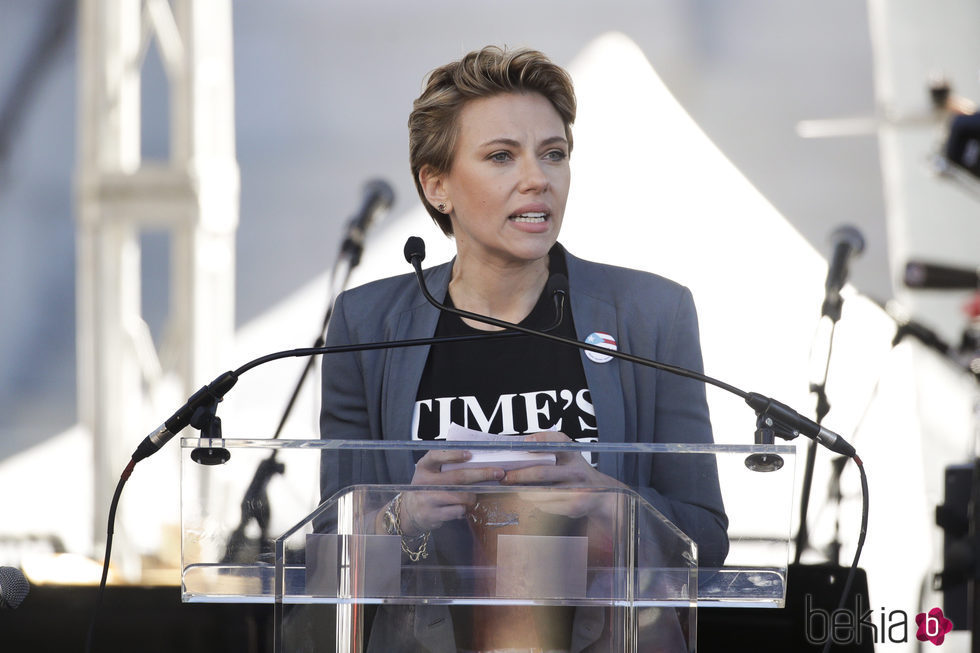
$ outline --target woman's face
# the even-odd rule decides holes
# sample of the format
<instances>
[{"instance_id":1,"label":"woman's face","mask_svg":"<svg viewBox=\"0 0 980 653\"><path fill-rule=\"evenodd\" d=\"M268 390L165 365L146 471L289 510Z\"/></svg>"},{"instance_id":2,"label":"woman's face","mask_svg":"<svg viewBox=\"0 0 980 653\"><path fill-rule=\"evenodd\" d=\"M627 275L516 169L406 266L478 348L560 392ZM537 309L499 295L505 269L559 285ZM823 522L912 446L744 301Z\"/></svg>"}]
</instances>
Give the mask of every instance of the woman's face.
<instances>
[{"instance_id":1,"label":"woman's face","mask_svg":"<svg viewBox=\"0 0 980 653\"><path fill-rule=\"evenodd\" d=\"M538 93L518 94L508 93L470 101L462 109L459 118L459 131L452 167L449 173L437 177L434 188L444 193L444 199L449 209L460 259L472 258L485 263L506 266L526 263L544 258L558 238L570 184L569 147L561 117L548 100Z\"/></svg>"}]
</instances>

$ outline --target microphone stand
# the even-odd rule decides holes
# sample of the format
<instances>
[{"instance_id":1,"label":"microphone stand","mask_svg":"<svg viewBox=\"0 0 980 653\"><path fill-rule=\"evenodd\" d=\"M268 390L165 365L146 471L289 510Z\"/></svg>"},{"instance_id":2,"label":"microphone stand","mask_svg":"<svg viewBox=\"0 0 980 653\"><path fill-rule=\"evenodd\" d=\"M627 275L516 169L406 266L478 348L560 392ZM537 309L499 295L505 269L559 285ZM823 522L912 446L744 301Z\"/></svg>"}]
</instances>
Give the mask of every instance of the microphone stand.
<instances>
[{"instance_id":1,"label":"microphone stand","mask_svg":"<svg viewBox=\"0 0 980 653\"><path fill-rule=\"evenodd\" d=\"M272 550L268 534L270 519L270 504L267 493L268 486L273 477L285 473L285 465L277 460L278 450L274 450L267 459L260 462L240 504L240 522L229 537L221 562L225 564L257 559L271 554ZM330 292L320 331L312 348L324 347L326 332L337 296L346 288L353 269L359 264L363 251L364 232L356 229L353 220L347 230L347 235L341 247L339 255L330 276ZM317 360L317 356L310 356L300 375L271 439L279 439L305 383ZM245 531L253 519L259 528L259 535L255 540L248 538ZM191 453L194 461L213 464L226 462L228 458L216 459L214 463L198 460L193 456L198 449Z\"/></svg>"},{"instance_id":2,"label":"microphone stand","mask_svg":"<svg viewBox=\"0 0 980 653\"><path fill-rule=\"evenodd\" d=\"M831 321L821 381L810 384L810 391L816 394L817 400L815 415L817 424L821 425L830 408L826 392L826 385L831 358L836 326L841 317L843 301L841 290L848 276L848 265L851 257L860 255L865 246L863 235L854 226L844 225L835 229L832 235L834 246L825 284L825 296L821 309L821 320L825 317ZM804 550L808 545L807 517L816 457L816 446L812 442L808 447L802 488L800 524L795 543L795 564L799 564Z\"/></svg>"},{"instance_id":3,"label":"microphone stand","mask_svg":"<svg viewBox=\"0 0 980 653\"><path fill-rule=\"evenodd\" d=\"M809 536L807 524L808 508L811 495L817 448L815 442L811 441L808 445L801 492L800 523L798 532L795 539L795 549L794 564L800 564L803 551L809 547ZM817 424L822 424L823 420L829 412L830 406L826 392L826 387L837 321L834 317L840 317L839 311L830 315L831 321L827 351L823 367L822 379L818 382L810 384L810 391L816 395L817 399L815 414Z\"/></svg>"}]
</instances>

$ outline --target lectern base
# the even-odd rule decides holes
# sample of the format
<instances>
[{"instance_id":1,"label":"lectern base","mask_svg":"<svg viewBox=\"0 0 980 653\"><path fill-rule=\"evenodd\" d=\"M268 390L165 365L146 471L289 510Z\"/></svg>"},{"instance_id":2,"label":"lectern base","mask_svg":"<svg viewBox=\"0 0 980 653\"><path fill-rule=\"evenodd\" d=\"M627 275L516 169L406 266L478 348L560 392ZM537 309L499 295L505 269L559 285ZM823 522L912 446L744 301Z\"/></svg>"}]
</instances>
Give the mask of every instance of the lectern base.
<instances>
[{"instance_id":1,"label":"lectern base","mask_svg":"<svg viewBox=\"0 0 980 653\"><path fill-rule=\"evenodd\" d=\"M108 586L99 615L99 624L93 649L102 653L174 653L265 653L273 650L272 606L252 604L182 604L179 587L128 587ZM12 653L83 650L89 625L96 602L97 587L35 585L18 609L0 611L0 650Z\"/></svg>"},{"instance_id":2,"label":"lectern base","mask_svg":"<svg viewBox=\"0 0 980 653\"><path fill-rule=\"evenodd\" d=\"M859 630L856 617L852 617L853 628L844 627L835 634L830 632L830 617L838 607L842 589L848 572L847 568L829 565L789 565L786 605L781 609L706 608L698 611L698 653L716 653L815 652L822 651L827 638L836 637L831 650L835 653L874 653L874 633L867 628ZM856 605L863 606L862 612L873 607L869 601L867 579L864 570L858 569L846 606L853 616ZM908 635L914 638L914 629Z\"/></svg>"}]
</instances>

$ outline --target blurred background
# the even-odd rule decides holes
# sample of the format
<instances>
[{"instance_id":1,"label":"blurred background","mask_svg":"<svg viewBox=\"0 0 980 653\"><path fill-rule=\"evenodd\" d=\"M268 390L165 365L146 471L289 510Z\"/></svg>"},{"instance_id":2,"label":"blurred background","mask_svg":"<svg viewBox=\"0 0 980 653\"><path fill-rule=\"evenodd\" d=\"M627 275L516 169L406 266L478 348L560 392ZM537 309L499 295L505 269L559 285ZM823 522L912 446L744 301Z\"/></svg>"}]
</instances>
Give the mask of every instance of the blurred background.
<instances>
[{"instance_id":1,"label":"blurred background","mask_svg":"<svg viewBox=\"0 0 980 653\"><path fill-rule=\"evenodd\" d=\"M387 179L396 196L387 219L372 230L353 283L407 271L399 252L408 232L426 236L433 264L452 252L420 209L407 164L407 117L426 72L485 44L535 47L573 72L580 104L565 243L578 256L655 271L691 286L699 306L707 373L813 413L811 355L835 229L849 224L863 235L864 251L853 259L828 382L831 410L826 423L857 445L871 476L872 520L866 556L872 604L914 612L939 601L924 590L942 567L942 532L933 522L948 464L972 462L977 431L974 288L909 289L903 279L910 259L951 266L969 278L980 263L980 184L975 173L943 157L952 119L980 98L980 7L966 0L942 3L658 0L654 2L423 2L92 2L0 0L0 485L10 493L0 505L0 564L25 567L52 552L79 556L81 567L50 572L55 583L98 572L111 489L134 447L193 391L223 372L269 351L311 345L319 330L340 245L371 179ZM176 441L136 469L117 522L119 582L179 584L179 455ZM293 361L258 371L221 406L226 437L267 437L273 432L303 363ZM844 472L842 506L827 505L831 457L819 454L809 561L824 560L839 517L844 563L854 551L860 501L852 471ZM711 395L717 438L724 442L752 442L752 413ZM316 378L312 378L284 436L316 438ZM908 319L928 330L926 337L894 337ZM112 312L138 310L138 326ZM129 325L120 332L98 326L114 319ZM180 63L196 62L193 74L179 75Z\"/></svg>"}]
</instances>

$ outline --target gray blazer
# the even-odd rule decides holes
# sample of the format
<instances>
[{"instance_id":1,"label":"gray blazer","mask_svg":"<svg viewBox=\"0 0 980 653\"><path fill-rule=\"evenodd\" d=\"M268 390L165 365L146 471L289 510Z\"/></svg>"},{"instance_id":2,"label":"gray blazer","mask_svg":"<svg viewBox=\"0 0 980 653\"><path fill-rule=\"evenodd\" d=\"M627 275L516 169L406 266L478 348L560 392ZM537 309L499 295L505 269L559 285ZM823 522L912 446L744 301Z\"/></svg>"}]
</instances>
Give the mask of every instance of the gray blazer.
<instances>
[{"instance_id":1,"label":"gray blazer","mask_svg":"<svg viewBox=\"0 0 980 653\"><path fill-rule=\"evenodd\" d=\"M697 319L690 290L657 275L583 260L566 253L571 308L580 341L594 331L613 335L621 351L701 372L702 368ZM594 408L600 442L646 442L709 443L713 439L703 385L699 382L616 359L596 364L582 352L581 357ZM408 440L415 398L430 347L422 346L324 356L322 366L321 438ZM697 543L702 567L719 566L727 553L727 521L713 466L698 464L699 456L683 456L691 461L678 465L679 457L652 456L648 464L601 459L600 470L639 490L648 501ZM441 313L422 297L413 273L373 282L340 294L336 301L327 336L326 346L432 337ZM453 262L424 270L426 282L434 297L445 297ZM378 471L377 483L408 483L413 474L409 463L404 469ZM328 496L343 482L325 471L324 496Z\"/></svg>"}]
</instances>

